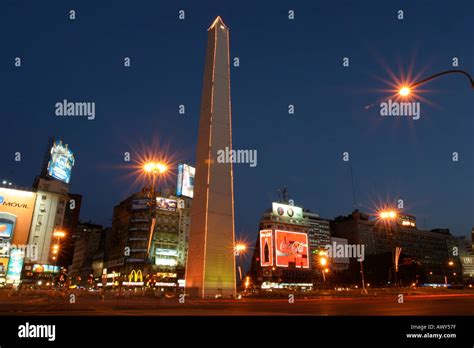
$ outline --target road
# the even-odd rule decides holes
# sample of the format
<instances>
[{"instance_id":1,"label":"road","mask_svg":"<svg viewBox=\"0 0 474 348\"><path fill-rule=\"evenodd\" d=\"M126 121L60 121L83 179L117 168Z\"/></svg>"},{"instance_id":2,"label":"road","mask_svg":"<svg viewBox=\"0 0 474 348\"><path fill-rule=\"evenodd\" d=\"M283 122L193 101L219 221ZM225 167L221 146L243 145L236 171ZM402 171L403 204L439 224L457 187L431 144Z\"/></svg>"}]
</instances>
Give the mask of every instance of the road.
<instances>
[{"instance_id":1,"label":"road","mask_svg":"<svg viewBox=\"0 0 474 348\"><path fill-rule=\"evenodd\" d=\"M71 316L90 315L99 316L103 315L130 316L217 316L223 315L240 316L270 316L274 315L283 316L289 315L304 316L366 316L370 315L379 316L438 316L461 315L474 315L474 294L449 294L432 295L416 295L404 296L404 302L399 304L398 297L393 295L376 297L332 297L313 299L296 299L290 304L288 300L254 299L230 300L200 300L186 299L184 305L175 299L136 298L132 299L120 298L108 298L104 300L97 297L83 296L77 296L75 303L70 303L69 298L36 298L4 297L0 298L0 315L48 315Z\"/></svg>"}]
</instances>

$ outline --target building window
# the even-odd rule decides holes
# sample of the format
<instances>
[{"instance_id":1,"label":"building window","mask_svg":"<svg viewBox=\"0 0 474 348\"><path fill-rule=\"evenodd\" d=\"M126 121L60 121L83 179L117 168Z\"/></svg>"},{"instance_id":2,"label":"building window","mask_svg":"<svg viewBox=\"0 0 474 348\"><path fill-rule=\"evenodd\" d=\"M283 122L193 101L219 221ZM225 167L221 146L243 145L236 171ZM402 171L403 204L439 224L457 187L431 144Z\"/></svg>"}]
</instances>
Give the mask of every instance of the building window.
<instances>
[{"instance_id":1,"label":"building window","mask_svg":"<svg viewBox=\"0 0 474 348\"><path fill-rule=\"evenodd\" d=\"M43 201L47 199L47 196L46 195L42 195L42 199Z\"/></svg>"}]
</instances>

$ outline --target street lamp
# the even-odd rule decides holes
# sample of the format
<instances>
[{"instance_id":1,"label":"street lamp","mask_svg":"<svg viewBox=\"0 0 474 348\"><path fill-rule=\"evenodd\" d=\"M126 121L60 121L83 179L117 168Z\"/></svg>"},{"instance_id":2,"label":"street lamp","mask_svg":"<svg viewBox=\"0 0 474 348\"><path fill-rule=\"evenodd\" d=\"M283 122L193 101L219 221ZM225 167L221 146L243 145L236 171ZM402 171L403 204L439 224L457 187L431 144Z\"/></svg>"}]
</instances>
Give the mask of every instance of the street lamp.
<instances>
[{"instance_id":1,"label":"street lamp","mask_svg":"<svg viewBox=\"0 0 474 348\"><path fill-rule=\"evenodd\" d=\"M240 277L240 281L242 281L242 270L241 266L243 265L242 259L242 255L246 252L247 248L247 247L244 243L238 242L240 243L235 244L234 248L234 252L235 256L239 256L239 263L238 268Z\"/></svg>"},{"instance_id":2,"label":"street lamp","mask_svg":"<svg viewBox=\"0 0 474 348\"><path fill-rule=\"evenodd\" d=\"M65 232L62 230L54 230L53 235L55 244L53 245L52 249L52 253L53 255L52 260L54 261L54 265L58 264L57 263L57 260L60 248L61 240L63 238L66 236L66 232Z\"/></svg>"},{"instance_id":3,"label":"street lamp","mask_svg":"<svg viewBox=\"0 0 474 348\"><path fill-rule=\"evenodd\" d=\"M398 272L398 263L402 248L400 247L395 247L395 249L393 253L394 270L394 274L395 286L399 285L398 284L397 274ZM390 222L398 217L398 213L394 210L388 209L390 210L384 210L379 212L379 218L382 220ZM393 238L392 236L392 240L393 242Z\"/></svg>"},{"instance_id":4,"label":"street lamp","mask_svg":"<svg viewBox=\"0 0 474 348\"><path fill-rule=\"evenodd\" d=\"M65 237L66 233L62 231L55 231L53 234L54 237L61 238Z\"/></svg>"},{"instance_id":5,"label":"street lamp","mask_svg":"<svg viewBox=\"0 0 474 348\"><path fill-rule=\"evenodd\" d=\"M470 74L465 71L456 69L452 69L454 70L449 70L438 73L428 77L424 79L414 83L408 86L403 86L399 89L398 93L402 96L408 96L414 88L421 85L426 83L431 80L444 75L457 73L455 74L462 74L468 78L471 86L474 90L474 80L471 76Z\"/></svg>"},{"instance_id":6,"label":"street lamp","mask_svg":"<svg viewBox=\"0 0 474 348\"><path fill-rule=\"evenodd\" d=\"M449 267L454 267L454 261L449 261L448 264ZM453 282L455 282L455 277L454 277L456 274L457 273L453 273L453 278ZM445 276L445 284L447 284L447 276ZM449 269L448 272L446 273L449 273Z\"/></svg>"},{"instance_id":7,"label":"street lamp","mask_svg":"<svg viewBox=\"0 0 474 348\"><path fill-rule=\"evenodd\" d=\"M323 277L324 285L326 281L326 279L325 273L329 272L328 271L328 269L324 266L326 266L328 262L326 256L325 252L321 251L319 254L320 255L319 262L320 266L321 264L321 269Z\"/></svg>"},{"instance_id":8,"label":"street lamp","mask_svg":"<svg viewBox=\"0 0 474 348\"><path fill-rule=\"evenodd\" d=\"M402 96L406 96L410 94L411 90L409 87L403 86L405 87L400 88L399 93Z\"/></svg>"},{"instance_id":9,"label":"street lamp","mask_svg":"<svg viewBox=\"0 0 474 348\"><path fill-rule=\"evenodd\" d=\"M147 174L151 174L151 181L150 204L150 230L148 239L147 254L147 260L149 257L150 249L153 236L153 232L155 224L156 202L155 187L156 179L159 174L163 174L167 172L168 166L166 163L153 161L150 161L143 164L143 171Z\"/></svg>"},{"instance_id":10,"label":"street lamp","mask_svg":"<svg viewBox=\"0 0 474 348\"><path fill-rule=\"evenodd\" d=\"M239 243L235 245L235 251L236 255L240 255L238 254L245 252L247 248L245 244Z\"/></svg>"}]
</instances>

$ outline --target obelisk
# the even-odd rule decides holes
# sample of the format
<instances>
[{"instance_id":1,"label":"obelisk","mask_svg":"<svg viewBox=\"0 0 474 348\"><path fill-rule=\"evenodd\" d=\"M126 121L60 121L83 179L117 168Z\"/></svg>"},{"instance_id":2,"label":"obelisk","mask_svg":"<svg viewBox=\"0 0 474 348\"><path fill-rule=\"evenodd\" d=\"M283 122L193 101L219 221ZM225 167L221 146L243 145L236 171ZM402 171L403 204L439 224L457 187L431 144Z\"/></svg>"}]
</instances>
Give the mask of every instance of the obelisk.
<instances>
[{"instance_id":1,"label":"obelisk","mask_svg":"<svg viewBox=\"0 0 474 348\"><path fill-rule=\"evenodd\" d=\"M236 287L235 261L234 250L234 210L233 187L233 170L231 161L217 162L217 152L221 150L232 149L230 81L229 29L218 16L208 30L208 37L205 64L196 155L196 169L194 187L194 194L191 211L191 220L188 255L186 269L186 293L192 297L209 298L221 297L228 298L235 295Z\"/></svg>"}]
</instances>

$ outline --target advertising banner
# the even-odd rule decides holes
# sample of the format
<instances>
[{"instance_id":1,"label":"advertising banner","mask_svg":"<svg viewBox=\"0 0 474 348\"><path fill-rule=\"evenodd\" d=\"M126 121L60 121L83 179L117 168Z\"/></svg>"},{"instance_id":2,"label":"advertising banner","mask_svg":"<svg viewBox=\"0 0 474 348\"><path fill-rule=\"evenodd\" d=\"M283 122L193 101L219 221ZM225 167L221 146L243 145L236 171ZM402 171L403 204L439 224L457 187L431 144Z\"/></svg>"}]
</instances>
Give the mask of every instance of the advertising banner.
<instances>
[{"instance_id":1,"label":"advertising banner","mask_svg":"<svg viewBox=\"0 0 474 348\"><path fill-rule=\"evenodd\" d=\"M20 245L26 245L28 240L35 205L36 193L32 192L5 188L0 188L0 238L13 244Z\"/></svg>"},{"instance_id":2,"label":"advertising banner","mask_svg":"<svg viewBox=\"0 0 474 348\"><path fill-rule=\"evenodd\" d=\"M176 211L177 207L177 201L175 200L158 197L156 198L157 209L168 211L172 211L172 212Z\"/></svg>"},{"instance_id":3,"label":"advertising banner","mask_svg":"<svg viewBox=\"0 0 474 348\"><path fill-rule=\"evenodd\" d=\"M303 211L301 207L292 206L273 202L272 205L272 213L277 216L296 219L302 219L303 217Z\"/></svg>"},{"instance_id":4,"label":"advertising banner","mask_svg":"<svg viewBox=\"0 0 474 348\"><path fill-rule=\"evenodd\" d=\"M260 233L260 262L262 267L271 266L273 266L273 245L272 230L261 230Z\"/></svg>"},{"instance_id":5,"label":"advertising banner","mask_svg":"<svg viewBox=\"0 0 474 348\"><path fill-rule=\"evenodd\" d=\"M17 283L19 283L21 275L24 259L24 254L23 250L19 249L11 249L10 252L10 258L8 266L7 274L6 278L8 284Z\"/></svg>"},{"instance_id":6,"label":"advertising banner","mask_svg":"<svg viewBox=\"0 0 474 348\"><path fill-rule=\"evenodd\" d=\"M294 263L296 268L309 268L308 249L308 237L306 233L276 230L275 232L276 258L276 265L280 267L288 267L290 263Z\"/></svg>"},{"instance_id":7,"label":"advertising banner","mask_svg":"<svg viewBox=\"0 0 474 348\"><path fill-rule=\"evenodd\" d=\"M195 168L186 164L180 164L178 167L178 173L177 192L177 196L185 196L193 199L194 186Z\"/></svg>"},{"instance_id":8,"label":"advertising banner","mask_svg":"<svg viewBox=\"0 0 474 348\"><path fill-rule=\"evenodd\" d=\"M67 144L63 144L59 139L53 143L51 150L51 155L47 170L48 170L48 175L55 179L62 181L69 184L72 168L75 162L73 152L69 149Z\"/></svg>"}]
</instances>

